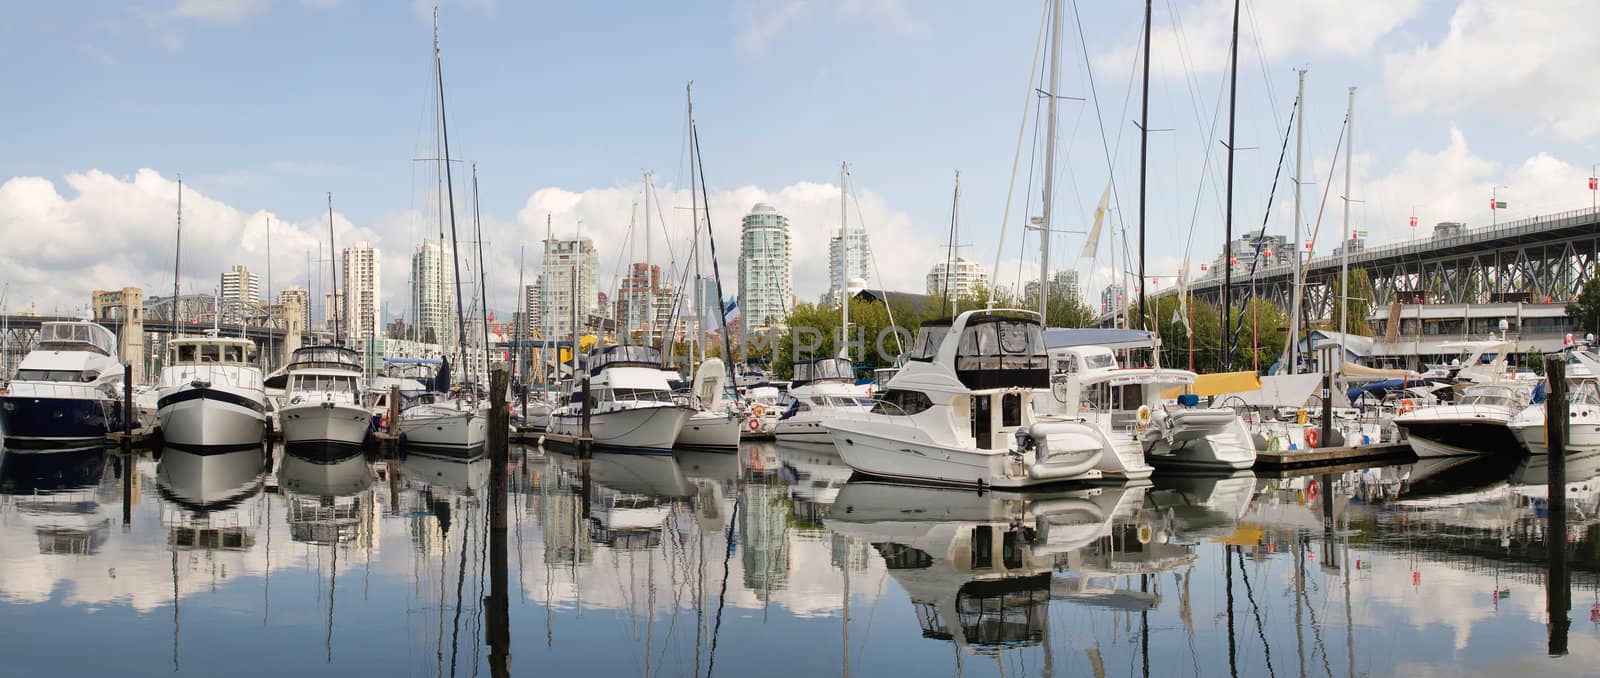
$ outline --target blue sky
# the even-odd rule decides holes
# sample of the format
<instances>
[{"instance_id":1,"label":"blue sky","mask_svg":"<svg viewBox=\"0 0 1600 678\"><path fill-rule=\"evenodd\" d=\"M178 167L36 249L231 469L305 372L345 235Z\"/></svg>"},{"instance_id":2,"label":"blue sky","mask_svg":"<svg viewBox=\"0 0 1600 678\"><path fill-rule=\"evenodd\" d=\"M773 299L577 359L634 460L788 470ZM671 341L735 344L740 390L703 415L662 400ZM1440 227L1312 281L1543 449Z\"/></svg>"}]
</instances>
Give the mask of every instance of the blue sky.
<instances>
[{"instance_id":1,"label":"blue sky","mask_svg":"<svg viewBox=\"0 0 1600 678\"><path fill-rule=\"evenodd\" d=\"M847 160L880 261L876 284L912 290L943 253L953 171L962 171L962 225L968 255L992 268L1043 3L774 0L692 4L518 3L479 0L440 7L453 156L478 162L492 272L491 305L512 306L516 246L542 237L547 212L560 232L583 227L600 241L605 288L645 169L654 170L663 192L684 185L684 84L692 80L723 266L732 265L738 217L756 199L773 200L796 220L796 291L812 299L826 286L826 233L837 228L837 164ZM186 0L122 5L34 3L14 8L0 23L13 102L0 145L0 231L14 247L0 262L17 299L69 307L87 302L89 288L170 282L170 181L182 172L196 212L186 218L199 232L185 284L208 287L232 259L264 268L264 219L273 219L277 269L301 276L333 191L342 241L373 240L385 252L385 294L393 312L404 306L404 258L429 225L431 169L412 160L432 154L430 8L400 3ZM1598 10L1582 3L1508 7L1484 2L1363 1L1342 3L1247 3L1240 49L1238 147L1235 232L1260 225L1300 65L1309 68L1306 199L1313 208L1325 183L1350 84L1358 86L1353 221L1380 242L1411 237L1405 220L1414 207L1425 228L1444 219L1486 224L1491 189L1512 204L1501 220L1589 205L1583 180L1597 154L1584 70L1600 53L1580 29ZM1151 116L1150 154L1150 269L1174 273L1184 256L1208 261L1221 246L1220 127L1211 128L1226 75L1228 1L1156 3ZM1108 177L1106 142L1114 147L1118 222L1136 223L1138 91L1130 90L1143 10L1138 3L1067 3L1062 95L1091 97L1084 55L1093 67L1095 102L1062 101L1058 226L1081 229ZM1036 269L1036 245L1017 251L1031 153L1024 148L1000 279ZM1065 235L1056 246L1059 266L1083 269L1091 296L1111 278L1107 238L1095 260L1076 257L1083 236ZM1342 183L1334 184L1319 251L1332 248ZM1289 231L1287 177L1283 178L1268 230ZM61 252L80 242L116 251ZM1214 148L1213 173L1202 172L1201 153Z\"/></svg>"}]
</instances>

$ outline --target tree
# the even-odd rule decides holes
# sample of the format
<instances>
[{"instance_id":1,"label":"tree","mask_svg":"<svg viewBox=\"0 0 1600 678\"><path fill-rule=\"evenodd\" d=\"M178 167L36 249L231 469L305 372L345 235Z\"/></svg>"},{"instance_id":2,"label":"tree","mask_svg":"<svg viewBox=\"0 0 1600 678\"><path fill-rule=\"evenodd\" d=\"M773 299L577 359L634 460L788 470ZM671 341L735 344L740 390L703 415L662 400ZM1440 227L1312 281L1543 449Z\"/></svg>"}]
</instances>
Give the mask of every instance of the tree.
<instances>
[{"instance_id":1,"label":"tree","mask_svg":"<svg viewBox=\"0 0 1600 678\"><path fill-rule=\"evenodd\" d=\"M1600 335L1600 264L1597 264L1589 280L1581 289L1576 299L1572 302L1567 304L1565 312L1575 323L1580 334L1589 333Z\"/></svg>"},{"instance_id":2,"label":"tree","mask_svg":"<svg viewBox=\"0 0 1600 678\"><path fill-rule=\"evenodd\" d=\"M1333 331L1340 331L1341 319L1348 310L1349 318L1347 329L1352 335L1370 336L1372 332L1368 320L1373 306L1374 288L1365 270L1357 268L1348 270L1348 299L1339 299L1340 292L1343 288L1340 278L1336 277L1330 292L1335 301L1326 329Z\"/></svg>"},{"instance_id":3,"label":"tree","mask_svg":"<svg viewBox=\"0 0 1600 678\"><path fill-rule=\"evenodd\" d=\"M1530 348L1524 357L1523 366L1542 376L1545 372L1543 354L1537 350Z\"/></svg>"}]
</instances>

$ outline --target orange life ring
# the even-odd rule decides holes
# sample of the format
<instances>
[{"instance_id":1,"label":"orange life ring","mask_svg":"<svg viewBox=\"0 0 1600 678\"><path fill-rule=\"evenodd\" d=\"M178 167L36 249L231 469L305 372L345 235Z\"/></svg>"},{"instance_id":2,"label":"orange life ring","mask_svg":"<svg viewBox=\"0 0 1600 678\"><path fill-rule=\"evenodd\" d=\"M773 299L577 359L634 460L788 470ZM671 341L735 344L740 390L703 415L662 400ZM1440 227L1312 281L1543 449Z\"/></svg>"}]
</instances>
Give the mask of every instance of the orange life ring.
<instances>
[{"instance_id":1,"label":"orange life ring","mask_svg":"<svg viewBox=\"0 0 1600 678\"><path fill-rule=\"evenodd\" d=\"M1312 502L1316 501L1320 493L1320 487L1318 481L1312 480L1308 485L1306 491L1306 497L1308 502Z\"/></svg>"},{"instance_id":2,"label":"orange life ring","mask_svg":"<svg viewBox=\"0 0 1600 678\"><path fill-rule=\"evenodd\" d=\"M1404 414L1412 412L1416 409L1416 402L1412 399L1408 398L1400 401L1399 408L1400 413Z\"/></svg>"},{"instance_id":3,"label":"orange life ring","mask_svg":"<svg viewBox=\"0 0 1600 678\"><path fill-rule=\"evenodd\" d=\"M761 423L759 419L753 416L748 422L749 428L752 432L760 430Z\"/></svg>"},{"instance_id":4,"label":"orange life ring","mask_svg":"<svg viewBox=\"0 0 1600 678\"><path fill-rule=\"evenodd\" d=\"M756 404L752 409L752 416L756 418L760 418L764 416L766 410L764 406L760 404Z\"/></svg>"},{"instance_id":5,"label":"orange life ring","mask_svg":"<svg viewBox=\"0 0 1600 678\"><path fill-rule=\"evenodd\" d=\"M1308 428L1306 431L1305 436L1308 447L1313 448L1319 447L1320 441L1320 434L1317 428Z\"/></svg>"},{"instance_id":6,"label":"orange life ring","mask_svg":"<svg viewBox=\"0 0 1600 678\"><path fill-rule=\"evenodd\" d=\"M390 427L389 415L387 413L383 413L380 417L379 425L381 430L388 431Z\"/></svg>"}]
</instances>

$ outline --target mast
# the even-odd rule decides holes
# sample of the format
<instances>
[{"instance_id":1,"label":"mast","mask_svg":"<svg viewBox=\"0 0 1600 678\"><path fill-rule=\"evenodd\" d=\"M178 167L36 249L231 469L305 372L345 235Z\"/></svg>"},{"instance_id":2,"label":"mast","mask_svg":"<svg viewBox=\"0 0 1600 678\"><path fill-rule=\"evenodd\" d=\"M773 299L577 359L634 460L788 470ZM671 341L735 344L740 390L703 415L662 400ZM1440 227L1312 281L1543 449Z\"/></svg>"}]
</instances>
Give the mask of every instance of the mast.
<instances>
[{"instance_id":1,"label":"mast","mask_svg":"<svg viewBox=\"0 0 1600 678\"><path fill-rule=\"evenodd\" d=\"M1048 118L1043 194L1043 221L1040 225L1040 248L1039 311L1041 324L1048 327L1049 268L1051 233L1054 226L1053 217L1054 175L1057 131L1057 95L1060 85L1060 43L1062 36L1061 17L1064 3L1060 0L1054 0L1051 11L1050 90L1048 94L1047 111Z\"/></svg>"},{"instance_id":2,"label":"mast","mask_svg":"<svg viewBox=\"0 0 1600 678\"><path fill-rule=\"evenodd\" d=\"M178 330L181 315L180 292L181 262L182 195L183 181L180 173L177 179L178 194L177 199L177 213L175 243L173 293L172 304L172 319L175 335L182 335Z\"/></svg>"},{"instance_id":3,"label":"mast","mask_svg":"<svg viewBox=\"0 0 1600 678\"><path fill-rule=\"evenodd\" d=\"M1289 374L1298 374L1299 330L1303 266L1301 194L1303 163L1303 130L1305 111L1305 69L1298 69L1298 84L1296 128L1296 162L1293 201L1293 213L1294 217L1292 249L1294 255L1293 282L1291 294L1291 310L1289 318L1289 343L1287 349Z\"/></svg>"},{"instance_id":4,"label":"mast","mask_svg":"<svg viewBox=\"0 0 1600 678\"><path fill-rule=\"evenodd\" d=\"M652 257L651 231L652 227L651 210L651 195L652 174L649 170L644 175L645 229L645 265L646 285L644 306L645 326L644 340L646 345L654 345L653 336L657 330L656 325L654 294L656 282L655 276L651 275L650 264Z\"/></svg>"},{"instance_id":5,"label":"mast","mask_svg":"<svg viewBox=\"0 0 1600 678\"><path fill-rule=\"evenodd\" d=\"M338 277L338 260L335 253L333 213L333 205L330 191L327 195L328 207L328 226L330 241L330 270L332 289L333 313L335 332L335 346L343 346L342 337L345 323L340 311L340 287Z\"/></svg>"},{"instance_id":6,"label":"mast","mask_svg":"<svg viewBox=\"0 0 1600 678\"><path fill-rule=\"evenodd\" d=\"M1236 123L1238 29L1240 0L1234 0L1230 64L1230 107L1227 150L1225 226L1225 242L1223 256L1224 278L1221 314L1224 340L1231 345L1232 327L1231 299L1232 285L1232 237L1234 166L1234 150ZM1232 350L1223 350L1223 371L1232 370Z\"/></svg>"},{"instance_id":7,"label":"mast","mask_svg":"<svg viewBox=\"0 0 1600 678\"><path fill-rule=\"evenodd\" d=\"M266 218L267 267L267 281L266 296L268 311L267 323L268 337L269 345L273 340L271 309L273 299L271 294L272 282L271 227L271 219L269 214ZM263 350L259 355L263 364L266 362L267 351Z\"/></svg>"},{"instance_id":8,"label":"mast","mask_svg":"<svg viewBox=\"0 0 1600 678\"><path fill-rule=\"evenodd\" d=\"M956 245L958 234L957 212L960 192L959 171L956 171L952 203L951 229L947 249L946 267L944 271L943 290L943 299L940 306L948 302L952 319L956 314L957 301L951 296L951 280L953 271Z\"/></svg>"},{"instance_id":9,"label":"mast","mask_svg":"<svg viewBox=\"0 0 1600 678\"><path fill-rule=\"evenodd\" d=\"M848 267L847 198L847 164L841 161L840 176L840 252L839 260L841 277L840 284L841 330L839 348L839 356L848 359L850 356L849 352L850 320L849 316Z\"/></svg>"},{"instance_id":10,"label":"mast","mask_svg":"<svg viewBox=\"0 0 1600 678\"><path fill-rule=\"evenodd\" d=\"M479 379L486 384L490 361L488 350L489 346L489 334L486 278L482 254L483 244L479 214L478 183L475 161L471 165L472 181L472 197L474 233L479 274L478 291L482 315L483 339L482 351L483 355L483 369L479 374Z\"/></svg>"},{"instance_id":11,"label":"mast","mask_svg":"<svg viewBox=\"0 0 1600 678\"><path fill-rule=\"evenodd\" d=\"M695 142L695 132L692 97L692 81L686 85L689 127L691 203L694 271L693 281L694 291L695 333L690 358L696 365L705 359L704 350L704 305L699 243L700 227L700 217L698 195L694 189L698 173L696 162L698 158L698 152ZM721 302L720 297L717 301L720 312ZM698 357L692 354L698 350Z\"/></svg>"},{"instance_id":12,"label":"mast","mask_svg":"<svg viewBox=\"0 0 1600 678\"><path fill-rule=\"evenodd\" d=\"M727 327L727 320L722 305L723 291L719 265L717 261L714 231L710 222L709 207L709 193L707 189L702 165L697 173L700 184L700 190L707 202L706 226L707 238L713 271L713 278L716 291L716 308L721 330L721 336L724 358L724 368L727 374L729 384L737 388L737 382L731 340ZM694 150L693 158L697 165L703 163L703 157L699 150L697 129L691 121L689 141Z\"/></svg>"},{"instance_id":13,"label":"mast","mask_svg":"<svg viewBox=\"0 0 1600 678\"><path fill-rule=\"evenodd\" d=\"M1356 87L1352 86L1348 89L1347 128L1347 142L1345 148L1345 165L1343 213L1343 241L1341 245L1340 324L1340 355L1336 364L1342 366L1345 356L1346 337L1348 330L1349 297L1348 292L1348 256L1353 237L1349 224L1350 213L1351 191L1353 134L1353 110Z\"/></svg>"},{"instance_id":14,"label":"mast","mask_svg":"<svg viewBox=\"0 0 1600 678\"><path fill-rule=\"evenodd\" d=\"M1138 258L1139 274L1138 284L1140 316L1139 329L1146 330L1146 317L1151 314L1146 304L1145 287L1146 283L1145 256L1147 160L1149 84L1150 80L1151 26L1152 16L1152 0L1145 1L1143 85L1140 130L1139 216Z\"/></svg>"},{"instance_id":15,"label":"mast","mask_svg":"<svg viewBox=\"0 0 1600 678\"><path fill-rule=\"evenodd\" d=\"M526 386L528 381L523 359L524 353L524 327L529 324L527 300L524 277L525 271L525 243L519 246L519 272L517 292L519 298L518 302L521 312L514 329L514 337L516 344L515 352L516 358L514 371L521 372L522 381L521 396L523 401L523 413L526 417Z\"/></svg>"},{"instance_id":16,"label":"mast","mask_svg":"<svg viewBox=\"0 0 1600 678\"><path fill-rule=\"evenodd\" d=\"M451 174L445 96L442 78L442 61L439 44L438 13L436 7L434 15L434 54L436 82L438 94L438 117L445 175L444 181L449 214L455 294L457 337L457 347L460 357L459 362L465 366L466 350L465 346L466 336L464 322L464 310L461 298L461 280L458 251L458 242L453 203L453 178ZM474 399L476 396L476 389L471 389ZM574 293L574 307L576 304L576 297Z\"/></svg>"}]
</instances>

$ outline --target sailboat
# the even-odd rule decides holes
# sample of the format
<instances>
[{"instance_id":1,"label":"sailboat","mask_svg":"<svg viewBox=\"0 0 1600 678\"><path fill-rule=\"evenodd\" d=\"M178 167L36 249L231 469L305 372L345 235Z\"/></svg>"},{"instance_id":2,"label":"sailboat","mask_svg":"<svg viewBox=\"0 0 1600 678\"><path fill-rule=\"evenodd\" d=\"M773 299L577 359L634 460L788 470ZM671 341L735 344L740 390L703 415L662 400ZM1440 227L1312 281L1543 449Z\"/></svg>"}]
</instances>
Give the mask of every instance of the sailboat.
<instances>
[{"instance_id":1,"label":"sailboat","mask_svg":"<svg viewBox=\"0 0 1600 678\"><path fill-rule=\"evenodd\" d=\"M481 453L487 440L487 403L479 397L476 384L469 383L467 389L452 398L415 405L400 412L398 427L403 444L435 449L452 454L464 453L468 456ZM459 249L455 235L455 219L444 96L437 16L436 10L434 29L434 66L438 95L438 114L441 169L445 175L443 199L448 202L451 236L451 255L458 258ZM454 267L456 278L457 333L459 363L467 367L466 331L461 299L460 265L458 260Z\"/></svg>"}]
</instances>

